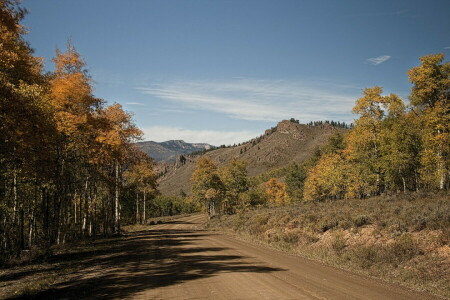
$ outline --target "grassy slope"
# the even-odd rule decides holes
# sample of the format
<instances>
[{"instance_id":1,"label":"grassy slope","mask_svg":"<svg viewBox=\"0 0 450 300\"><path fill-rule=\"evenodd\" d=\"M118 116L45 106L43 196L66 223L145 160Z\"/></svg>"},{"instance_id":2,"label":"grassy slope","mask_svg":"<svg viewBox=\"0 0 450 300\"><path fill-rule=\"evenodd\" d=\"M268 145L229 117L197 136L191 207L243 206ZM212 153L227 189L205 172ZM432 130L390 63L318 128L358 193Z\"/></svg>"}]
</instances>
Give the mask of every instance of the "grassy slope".
<instances>
[{"instance_id":1,"label":"grassy slope","mask_svg":"<svg viewBox=\"0 0 450 300\"><path fill-rule=\"evenodd\" d=\"M252 240L268 244L274 247L346 269L362 273L447 297L450 297L450 196L446 193L436 195L413 193L358 200L347 200L318 203L311 202L276 208L265 208L243 212L230 216L223 216L220 220L214 219L207 224L208 228L230 232Z\"/></svg>"}]
</instances>

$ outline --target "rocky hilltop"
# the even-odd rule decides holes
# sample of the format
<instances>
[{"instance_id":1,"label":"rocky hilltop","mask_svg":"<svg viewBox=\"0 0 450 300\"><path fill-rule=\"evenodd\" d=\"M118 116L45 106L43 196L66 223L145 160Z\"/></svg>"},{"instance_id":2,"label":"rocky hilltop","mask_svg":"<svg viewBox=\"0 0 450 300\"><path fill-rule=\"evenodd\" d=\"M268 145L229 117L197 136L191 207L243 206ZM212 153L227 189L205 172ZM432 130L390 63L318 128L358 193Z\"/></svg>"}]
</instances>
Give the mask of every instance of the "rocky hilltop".
<instances>
[{"instance_id":1,"label":"rocky hilltop","mask_svg":"<svg viewBox=\"0 0 450 300\"><path fill-rule=\"evenodd\" d=\"M137 143L141 150L145 152L157 162L169 162L173 163L179 155L185 155L204 150L209 150L212 146L208 144L204 143L188 143L182 140L171 140L159 143L152 141L141 142Z\"/></svg>"},{"instance_id":2,"label":"rocky hilltop","mask_svg":"<svg viewBox=\"0 0 450 300\"><path fill-rule=\"evenodd\" d=\"M250 176L255 176L264 172L286 166L294 162L300 163L311 157L316 149L322 145L328 140L329 136L338 131L345 131L345 129L335 127L326 123L318 126L299 124L295 122L283 120L274 128L266 130L264 134L238 146L215 149L204 154L214 160L219 166L226 163L234 158L242 159L248 161L248 172ZM190 193L190 178L195 168L195 162L201 155L182 155L177 158L175 163L170 163L158 164L157 171L159 175L159 189L163 195L178 195L182 191L188 194Z\"/></svg>"}]
</instances>

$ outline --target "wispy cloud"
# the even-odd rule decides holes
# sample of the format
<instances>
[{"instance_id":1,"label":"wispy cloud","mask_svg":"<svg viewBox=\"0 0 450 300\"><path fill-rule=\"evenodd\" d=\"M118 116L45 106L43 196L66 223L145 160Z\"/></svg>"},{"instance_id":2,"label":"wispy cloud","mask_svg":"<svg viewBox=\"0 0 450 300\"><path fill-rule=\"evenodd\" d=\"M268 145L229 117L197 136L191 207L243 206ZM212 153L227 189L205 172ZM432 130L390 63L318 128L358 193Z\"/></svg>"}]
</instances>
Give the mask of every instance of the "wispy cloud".
<instances>
[{"instance_id":1,"label":"wispy cloud","mask_svg":"<svg viewBox=\"0 0 450 300\"><path fill-rule=\"evenodd\" d=\"M373 65L378 65L385 62L391 58L391 56L387 55L383 55L385 56L381 56L367 59L367 62Z\"/></svg>"},{"instance_id":2,"label":"wispy cloud","mask_svg":"<svg viewBox=\"0 0 450 300\"><path fill-rule=\"evenodd\" d=\"M299 119L303 122L312 120L335 119L337 115L341 116L346 115L345 121L351 119L350 111L356 98L360 94L360 90L327 83L312 83L277 80L260 80L239 78L228 81L190 81L163 83L146 87L140 87L139 90L143 93L181 105L187 108L222 113L232 118L248 120L276 121L292 117Z\"/></svg>"},{"instance_id":3,"label":"wispy cloud","mask_svg":"<svg viewBox=\"0 0 450 300\"><path fill-rule=\"evenodd\" d=\"M262 132L242 131L225 131L203 130L193 130L176 127L157 126L143 127L144 135L144 140L150 140L160 142L175 139L183 140L187 142L194 143L200 142L218 146L222 144L230 145L246 141L258 136Z\"/></svg>"},{"instance_id":4,"label":"wispy cloud","mask_svg":"<svg viewBox=\"0 0 450 300\"><path fill-rule=\"evenodd\" d=\"M129 105L140 106L145 106L145 104L144 103L136 102L126 102L125 104Z\"/></svg>"},{"instance_id":5,"label":"wispy cloud","mask_svg":"<svg viewBox=\"0 0 450 300\"><path fill-rule=\"evenodd\" d=\"M450 46L446 46L448 47L444 47L444 49L450 49Z\"/></svg>"}]
</instances>

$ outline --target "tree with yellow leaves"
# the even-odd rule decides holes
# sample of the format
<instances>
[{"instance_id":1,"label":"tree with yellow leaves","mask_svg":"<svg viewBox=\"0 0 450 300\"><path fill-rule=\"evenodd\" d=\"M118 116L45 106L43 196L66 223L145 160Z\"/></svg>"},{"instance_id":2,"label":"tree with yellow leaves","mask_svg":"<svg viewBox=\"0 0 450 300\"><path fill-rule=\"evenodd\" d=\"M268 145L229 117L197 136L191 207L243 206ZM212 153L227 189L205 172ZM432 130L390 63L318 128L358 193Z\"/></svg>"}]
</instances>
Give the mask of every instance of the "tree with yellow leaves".
<instances>
[{"instance_id":1,"label":"tree with yellow leaves","mask_svg":"<svg viewBox=\"0 0 450 300\"><path fill-rule=\"evenodd\" d=\"M23 37L26 33L25 27L19 23L27 12L18 6L16 1L5 0L0 2L0 170L0 217L2 221L0 225L0 261L4 253L17 253L35 242L35 231L32 225L37 219L36 209L39 199L39 193L33 193L34 189L42 187L51 176L52 154L51 142L54 136L54 126L49 108L42 97L46 90L46 78L42 74L42 59L32 55L33 51Z\"/></svg>"},{"instance_id":2,"label":"tree with yellow leaves","mask_svg":"<svg viewBox=\"0 0 450 300\"><path fill-rule=\"evenodd\" d=\"M323 156L313 168L309 169L304 187L304 199L309 201L313 200L338 199L343 198L346 190L346 182L345 177L346 173L344 168L346 164L341 154L335 153L331 153Z\"/></svg>"},{"instance_id":3,"label":"tree with yellow leaves","mask_svg":"<svg viewBox=\"0 0 450 300\"><path fill-rule=\"evenodd\" d=\"M224 186L219 176L217 166L211 158L203 156L197 160L195 169L191 177L192 185L192 192L194 199L205 205L209 218L217 214L215 213L220 213L220 207L224 192Z\"/></svg>"},{"instance_id":4,"label":"tree with yellow leaves","mask_svg":"<svg viewBox=\"0 0 450 300\"><path fill-rule=\"evenodd\" d=\"M151 166L141 161L133 143L143 134L133 123L130 115L117 104L107 107L106 102L93 96L91 79L87 72L84 61L70 42L64 52L57 50L54 60L56 70L50 74L42 75L42 59L33 56L32 50L23 38L26 30L20 23L26 12L13 0L1 0L0 5L0 167L0 237L0 264L27 248L38 246L47 248L54 244L63 243L99 233L107 234L119 231L121 204L130 205L122 191L122 172L138 164L134 169L143 174L144 194L148 196L154 189L154 176L150 172ZM130 212L129 206L122 211Z\"/></svg>"},{"instance_id":5,"label":"tree with yellow leaves","mask_svg":"<svg viewBox=\"0 0 450 300\"><path fill-rule=\"evenodd\" d=\"M138 161L132 165L129 169L124 172L124 177L129 185L133 185L136 190L136 223L146 224L147 197L156 194L157 188L156 177L153 170L153 161L143 152L139 153ZM139 212L139 198L139 193L142 193L142 208Z\"/></svg>"},{"instance_id":6,"label":"tree with yellow leaves","mask_svg":"<svg viewBox=\"0 0 450 300\"><path fill-rule=\"evenodd\" d=\"M247 191L249 187L247 172L247 162L242 160L232 159L228 164L221 168L220 167L219 174L220 178L224 186L225 192L223 203L224 208L224 212L229 213L234 213L238 204L239 196Z\"/></svg>"},{"instance_id":7,"label":"tree with yellow leaves","mask_svg":"<svg viewBox=\"0 0 450 300\"><path fill-rule=\"evenodd\" d=\"M408 72L409 79L413 86L410 98L414 111L420 116L424 130L422 135L423 149L421 152L421 163L422 161L421 176L423 181L428 188L432 188L436 187L440 189L449 188L450 150L450 62L443 63L444 58L444 54L433 54L420 58L421 65L413 68Z\"/></svg>"},{"instance_id":8,"label":"tree with yellow leaves","mask_svg":"<svg viewBox=\"0 0 450 300\"><path fill-rule=\"evenodd\" d=\"M271 178L264 184L266 195L267 193L269 203L273 204L274 205L284 205L290 202L289 196L286 192L286 187L285 183L281 182L280 182L275 178Z\"/></svg>"},{"instance_id":9,"label":"tree with yellow leaves","mask_svg":"<svg viewBox=\"0 0 450 300\"><path fill-rule=\"evenodd\" d=\"M132 149L132 143L138 140L142 135L142 131L136 127L132 120L131 115L123 110L121 105L116 103L99 111L99 117L102 121L102 125L96 138L99 145L99 153L103 159L105 164L109 164L111 167L114 188L113 207L114 214L113 221L113 229L116 234L120 229L120 188L122 184L121 180L125 162L127 161L128 155Z\"/></svg>"}]
</instances>

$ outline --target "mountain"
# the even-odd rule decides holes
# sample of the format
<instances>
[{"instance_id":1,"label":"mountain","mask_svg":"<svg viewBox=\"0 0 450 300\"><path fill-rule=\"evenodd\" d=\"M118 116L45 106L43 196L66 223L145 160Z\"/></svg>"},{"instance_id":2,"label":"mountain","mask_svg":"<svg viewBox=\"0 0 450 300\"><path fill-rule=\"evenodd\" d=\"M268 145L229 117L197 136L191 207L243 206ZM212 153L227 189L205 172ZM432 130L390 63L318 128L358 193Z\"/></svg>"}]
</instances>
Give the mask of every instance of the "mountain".
<instances>
[{"instance_id":1,"label":"mountain","mask_svg":"<svg viewBox=\"0 0 450 300\"><path fill-rule=\"evenodd\" d=\"M191 154L191 153L211 149L212 147L211 145L204 143L187 143L182 140L171 140L159 143L153 141L139 142L137 143L140 148L157 162L175 162L177 157L177 156Z\"/></svg>"},{"instance_id":2,"label":"mountain","mask_svg":"<svg viewBox=\"0 0 450 300\"><path fill-rule=\"evenodd\" d=\"M266 130L264 134L238 146L223 148L218 148L203 154L211 158L220 166L227 163L234 158L242 159L248 161L248 172L249 176L255 176L265 172L287 166L293 162L300 163L311 157L316 149L325 144L329 137L336 132L344 132L346 129L336 127L326 123L317 126L300 124L291 121L283 120L274 128ZM163 195L178 195L182 191L188 194L190 193L190 179L195 167L195 161L202 155L185 155L178 158L175 163L165 163L157 165L157 172L160 176L159 180L159 189Z\"/></svg>"}]
</instances>

